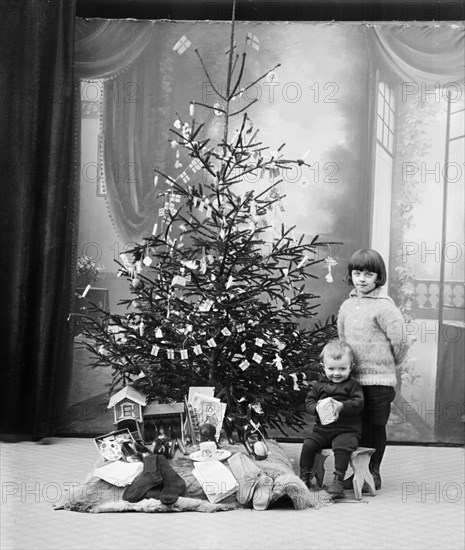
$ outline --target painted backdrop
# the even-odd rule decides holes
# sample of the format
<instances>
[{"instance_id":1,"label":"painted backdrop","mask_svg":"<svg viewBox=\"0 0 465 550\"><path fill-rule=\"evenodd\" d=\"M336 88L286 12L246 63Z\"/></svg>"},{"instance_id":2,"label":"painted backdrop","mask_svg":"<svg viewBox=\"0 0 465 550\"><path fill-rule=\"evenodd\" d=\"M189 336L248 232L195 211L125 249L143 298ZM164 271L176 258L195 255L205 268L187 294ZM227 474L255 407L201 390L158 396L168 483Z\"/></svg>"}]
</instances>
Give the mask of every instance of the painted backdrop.
<instances>
[{"instance_id":1,"label":"painted backdrop","mask_svg":"<svg viewBox=\"0 0 465 550\"><path fill-rule=\"evenodd\" d=\"M464 135L463 114L454 119L450 108L463 113L463 24L406 24L237 22L235 50L247 53L245 81L251 83L266 73L268 78L247 90L237 102L238 110L254 99L259 100L247 111L260 137L273 153L284 143L285 158L303 158L312 166L287 172L280 187L286 196L274 214L274 223L294 226L295 237L320 235L321 240L341 241L324 252L321 257L331 256L337 263L332 267L333 283L326 282L327 265L324 261L314 269L319 279L312 283L312 291L321 296L319 319L334 315L350 289L344 281L346 261L356 248L371 246L381 251L389 267L388 288L410 319L418 319L417 354L399 389L390 425L390 440L458 442L463 439L463 390L438 394L437 389L453 379L458 390L464 386L459 350L463 343L463 241L459 243L457 223L463 223L463 172L446 183L440 171L447 165L463 170L459 144ZM81 195L77 255L90 255L104 267L104 279L98 283L110 308L116 309L118 300L128 295L127 285L116 277L118 255L132 243L150 234L164 204L157 196L165 183L153 185L154 166L175 177L187 167L176 167L175 151L170 147L170 131L176 118L189 119L189 102L211 103L213 85L224 88L230 28L229 22L116 21L76 20L76 74L81 80ZM431 246L431 239L443 246L457 243L457 259L452 267L439 252L435 275L429 279L442 289L442 303L424 304L421 285L432 255L421 261L420 248ZM83 401L103 385L108 373L89 373L94 379L92 392L84 376L87 359L77 345L74 402ZM222 131L222 118L198 109L195 118L204 120L211 136ZM435 205L428 199L431 188L429 167L440 163ZM424 317L434 324L435 342L422 339ZM444 158L452 124L455 128L454 157ZM445 311L444 289L450 284L456 301ZM433 236L425 230L432 215L438 220L439 230ZM442 221L454 217L454 233L441 233ZM270 182L251 177L243 186L262 187ZM207 68L212 82L205 76L196 48ZM441 354L441 342L448 348L446 361ZM444 321L454 330L444 337ZM444 194L444 187L450 187L449 199ZM447 370L440 366L449 360Z\"/></svg>"}]
</instances>

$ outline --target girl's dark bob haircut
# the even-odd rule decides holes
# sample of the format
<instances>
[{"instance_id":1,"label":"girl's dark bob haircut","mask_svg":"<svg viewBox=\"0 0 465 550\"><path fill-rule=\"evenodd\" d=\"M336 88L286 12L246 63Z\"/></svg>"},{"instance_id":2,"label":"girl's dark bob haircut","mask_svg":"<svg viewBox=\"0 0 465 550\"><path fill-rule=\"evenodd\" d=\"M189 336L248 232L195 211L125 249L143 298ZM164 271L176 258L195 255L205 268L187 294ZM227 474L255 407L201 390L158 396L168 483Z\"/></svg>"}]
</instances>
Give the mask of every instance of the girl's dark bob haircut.
<instances>
[{"instance_id":1,"label":"girl's dark bob haircut","mask_svg":"<svg viewBox=\"0 0 465 550\"><path fill-rule=\"evenodd\" d=\"M347 273L347 280L350 285L354 285L351 276L353 270L365 271L364 270L377 274L376 287L383 286L386 282L387 277L385 264L383 259L377 251L372 249L358 249L351 257L348 264Z\"/></svg>"}]
</instances>

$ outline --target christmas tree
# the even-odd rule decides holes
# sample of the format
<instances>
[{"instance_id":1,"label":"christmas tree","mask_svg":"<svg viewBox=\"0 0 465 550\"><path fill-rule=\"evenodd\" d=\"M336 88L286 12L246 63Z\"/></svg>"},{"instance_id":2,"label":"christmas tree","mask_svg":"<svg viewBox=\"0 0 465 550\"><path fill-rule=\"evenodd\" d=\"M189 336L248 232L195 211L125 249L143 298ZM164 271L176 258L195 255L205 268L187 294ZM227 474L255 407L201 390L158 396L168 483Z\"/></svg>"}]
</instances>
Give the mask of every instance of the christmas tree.
<instances>
[{"instance_id":1,"label":"christmas tree","mask_svg":"<svg viewBox=\"0 0 465 550\"><path fill-rule=\"evenodd\" d=\"M278 65L246 86L242 85L246 56L236 53L234 11L233 6L225 91L214 84L199 52L195 51L215 96L211 104L191 101L188 120L178 117L173 123L171 144L175 158L173 174L154 169L154 186L164 182L167 190L161 193L164 203L152 233L121 258L119 275L128 278L132 297L120 302L128 307L128 314L115 314L99 311L99 316L88 316L85 325L86 345L95 358L93 365L112 367L112 392L128 383L158 402L182 401L190 386L214 386L218 397L227 404L228 413L238 412L242 403L260 400L266 415L265 424L274 427L303 425L303 401L308 381L317 376L319 354L325 342L336 334L333 317L324 324L315 323L309 328L308 320L317 315L318 299L308 288L313 265L327 260L330 274L331 261L317 252L330 243L319 242L318 236L307 242L304 235L296 239L294 229L275 222L284 198L279 189L286 171L296 166L308 166L303 159L291 160L283 157L284 144L274 153L261 142L248 113L254 101L244 100L244 92L262 80L273 78ZM223 120L222 135L216 140L210 138L205 123L196 121L196 113L204 109ZM269 183L258 192L246 180L252 174Z\"/></svg>"}]
</instances>

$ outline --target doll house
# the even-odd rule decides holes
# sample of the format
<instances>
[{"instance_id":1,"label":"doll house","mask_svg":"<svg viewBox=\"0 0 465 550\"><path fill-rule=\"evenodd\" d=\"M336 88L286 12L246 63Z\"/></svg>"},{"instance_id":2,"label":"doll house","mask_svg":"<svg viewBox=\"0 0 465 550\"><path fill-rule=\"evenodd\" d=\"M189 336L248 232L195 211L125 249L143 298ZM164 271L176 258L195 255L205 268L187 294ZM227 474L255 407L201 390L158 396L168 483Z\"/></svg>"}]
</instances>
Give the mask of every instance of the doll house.
<instances>
[{"instance_id":1,"label":"doll house","mask_svg":"<svg viewBox=\"0 0 465 550\"><path fill-rule=\"evenodd\" d=\"M108 406L109 409L113 407L114 417L114 424L118 426L121 423L128 421L134 421L139 431L143 423L142 407L145 407L147 400L146 396L142 393L130 386L126 386L115 394L111 396Z\"/></svg>"}]
</instances>

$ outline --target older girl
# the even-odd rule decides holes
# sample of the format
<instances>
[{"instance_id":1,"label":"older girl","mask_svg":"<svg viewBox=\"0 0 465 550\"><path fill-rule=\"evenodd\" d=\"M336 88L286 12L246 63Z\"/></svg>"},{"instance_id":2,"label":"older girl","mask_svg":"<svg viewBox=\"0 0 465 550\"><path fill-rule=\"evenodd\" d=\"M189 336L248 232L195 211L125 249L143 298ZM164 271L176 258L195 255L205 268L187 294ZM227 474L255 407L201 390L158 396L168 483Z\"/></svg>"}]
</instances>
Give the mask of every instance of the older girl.
<instances>
[{"instance_id":1,"label":"older girl","mask_svg":"<svg viewBox=\"0 0 465 550\"><path fill-rule=\"evenodd\" d=\"M397 380L396 369L404 358L407 351L407 342L403 316L393 301L382 288L386 281L386 270L384 261L380 254L372 249L360 249L353 254L348 265L348 281L354 288L341 306L338 317L338 328L339 338L349 344L354 352L356 366L352 377L359 382L363 389L365 406L362 415L362 435L359 446L370 447L375 449L370 462L370 470L374 478L376 490L381 488L380 467L386 447L386 426L390 413L391 403L394 399ZM351 480L346 480L345 487L351 487Z\"/></svg>"}]
</instances>

